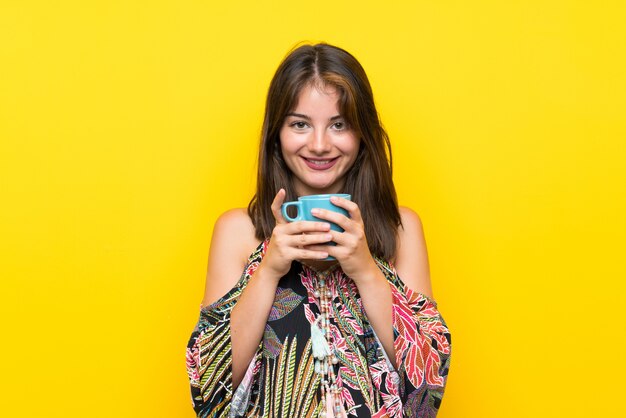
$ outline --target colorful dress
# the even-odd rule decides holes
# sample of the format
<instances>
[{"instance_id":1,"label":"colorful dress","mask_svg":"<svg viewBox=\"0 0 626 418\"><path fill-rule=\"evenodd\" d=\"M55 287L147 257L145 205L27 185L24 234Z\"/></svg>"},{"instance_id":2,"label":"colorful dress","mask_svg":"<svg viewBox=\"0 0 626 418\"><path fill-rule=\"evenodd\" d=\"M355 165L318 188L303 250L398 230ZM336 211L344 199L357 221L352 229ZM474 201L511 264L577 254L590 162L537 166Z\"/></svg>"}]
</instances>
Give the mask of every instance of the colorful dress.
<instances>
[{"instance_id":1,"label":"colorful dress","mask_svg":"<svg viewBox=\"0 0 626 418\"><path fill-rule=\"evenodd\" d=\"M433 300L408 288L397 275L389 263L375 259L390 284L393 300L393 327L396 364L392 364L367 319L355 284L337 265L324 273L320 273L298 262L293 262L291 269L279 282L274 303L266 325L264 335L240 385L235 390L232 384L230 324L230 314L241 293L264 256L268 243L266 239L252 254L238 283L224 296L209 306L201 308L199 320L190 338L187 349L187 367L191 388L192 403L198 417L318 417L324 408L320 400L320 374L315 372L311 346L311 324L321 312L314 294L318 281L324 278L330 291L329 313L332 348L339 361L333 366L342 403L349 417L397 418L404 417L435 417L439 408L448 375L451 345L450 333Z\"/></svg>"}]
</instances>

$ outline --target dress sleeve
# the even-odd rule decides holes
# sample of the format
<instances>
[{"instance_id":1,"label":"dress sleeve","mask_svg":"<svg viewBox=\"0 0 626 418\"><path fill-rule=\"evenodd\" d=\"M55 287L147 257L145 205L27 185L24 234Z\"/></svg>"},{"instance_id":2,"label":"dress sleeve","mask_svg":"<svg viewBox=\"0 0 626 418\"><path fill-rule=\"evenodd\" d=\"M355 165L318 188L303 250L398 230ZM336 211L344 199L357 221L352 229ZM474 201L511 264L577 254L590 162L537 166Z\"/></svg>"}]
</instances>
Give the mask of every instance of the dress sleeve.
<instances>
[{"instance_id":1,"label":"dress sleeve","mask_svg":"<svg viewBox=\"0 0 626 418\"><path fill-rule=\"evenodd\" d=\"M434 417L437 413L443 396L449 370L451 349L451 336L447 326L437 307L436 301L407 287L398 276L394 268L388 263L377 260L380 267L390 284L393 301L392 317L394 336L394 347L396 360L395 369L389 371L389 379L385 379L384 392L387 392L388 409L402 408L402 417Z\"/></svg>"},{"instance_id":2,"label":"dress sleeve","mask_svg":"<svg viewBox=\"0 0 626 418\"><path fill-rule=\"evenodd\" d=\"M258 265L260 260L252 260L252 255L242 275L236 286L220 299L209 306L201 307L199 319L188 341L186 353L186 365L191 391L192 405L198 417L224 418L235 415L235 409L239 409L240 405L234 405L233 398L231 334L230 322L231 312L251 275ZM258 361L263 343L260 343L255 356L252 361L254 363Z\"/></svg>"}]
</instances>

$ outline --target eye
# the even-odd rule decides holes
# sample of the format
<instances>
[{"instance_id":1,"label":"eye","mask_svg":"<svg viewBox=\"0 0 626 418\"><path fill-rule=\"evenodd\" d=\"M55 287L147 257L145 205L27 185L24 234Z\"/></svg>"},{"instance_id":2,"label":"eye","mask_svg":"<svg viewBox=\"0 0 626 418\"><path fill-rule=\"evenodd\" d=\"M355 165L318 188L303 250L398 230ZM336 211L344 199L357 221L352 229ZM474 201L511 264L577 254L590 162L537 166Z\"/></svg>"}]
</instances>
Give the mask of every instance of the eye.
<instances>
[{"instance_id":1,"label":"eye","mask_svg":"<svg viewBox=\"0 0 626 418\"><path fill-rule=\"evenodd\" d=\"M308 125L306 122L300 121L294 121L296 122L291 123L290 127L291 126L299 130L305 129Z\"/></svg>"},{"instance_id":2,"label":"eye","mask_svg":"<svg viewBox=\"0 0 626 418\"><path fill-rule=\"evenodd\" d=\"M332 129L337 130L344 130L348 127L346 127L346 123L342 121L338 122L336 122L332 125Z\"/></svg>"}]
</instances>

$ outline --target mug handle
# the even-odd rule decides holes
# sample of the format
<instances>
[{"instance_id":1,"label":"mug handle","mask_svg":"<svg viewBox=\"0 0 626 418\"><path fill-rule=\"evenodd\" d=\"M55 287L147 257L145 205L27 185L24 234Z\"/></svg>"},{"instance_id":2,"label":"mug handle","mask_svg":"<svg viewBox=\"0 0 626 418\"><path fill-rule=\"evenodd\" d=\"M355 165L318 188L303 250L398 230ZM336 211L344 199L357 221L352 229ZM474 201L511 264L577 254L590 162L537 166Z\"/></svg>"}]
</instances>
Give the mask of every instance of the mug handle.
<instances>
[{"instance_id":1,"label":"mug handle","mask_svg":"<svg viewBox=\"0 0 626 418\"><path fill-rule=\"evenodd\" d=\"M292 222L297 221L302 219L301 201L293 201L292 202L288 202L281 205L281 211L282 215L288 222ZM287 208L290 206L297 206L298 212L297 216L294 218L290 217L287 212Z\"/></svg>"}]
</instances>

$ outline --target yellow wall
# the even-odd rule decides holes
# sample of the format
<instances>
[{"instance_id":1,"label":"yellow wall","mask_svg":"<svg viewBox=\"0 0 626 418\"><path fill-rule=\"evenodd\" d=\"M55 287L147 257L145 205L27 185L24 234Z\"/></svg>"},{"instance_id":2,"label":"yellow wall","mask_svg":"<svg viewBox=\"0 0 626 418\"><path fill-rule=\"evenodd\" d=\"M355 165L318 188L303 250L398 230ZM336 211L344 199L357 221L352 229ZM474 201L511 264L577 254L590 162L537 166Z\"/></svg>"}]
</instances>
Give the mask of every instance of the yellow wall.
<instances>
[{"instance_id":1,"label":"yellow wall","mask_svg":"<svg viewBox=\"0 0 626 418\"><path fill-rule=\"evenodd\" d=\"M435 295L451 328L454 346L451 373L440 417L624 417L625 334L626 126L625 10L624 1L510 1L312 2L110 1L1 1L0 6L0 315L2 339L0 365L0 415L6 417L192 417L184 361L185 344L197 318L213 221L226 208L247 205L254 185L254 160L265 95L272 73L286 52L299 40L324 40L352 51L368 71L395 153L395 177L401 203L417 210L425 224Z\"/></svg>"}]
</instances>

